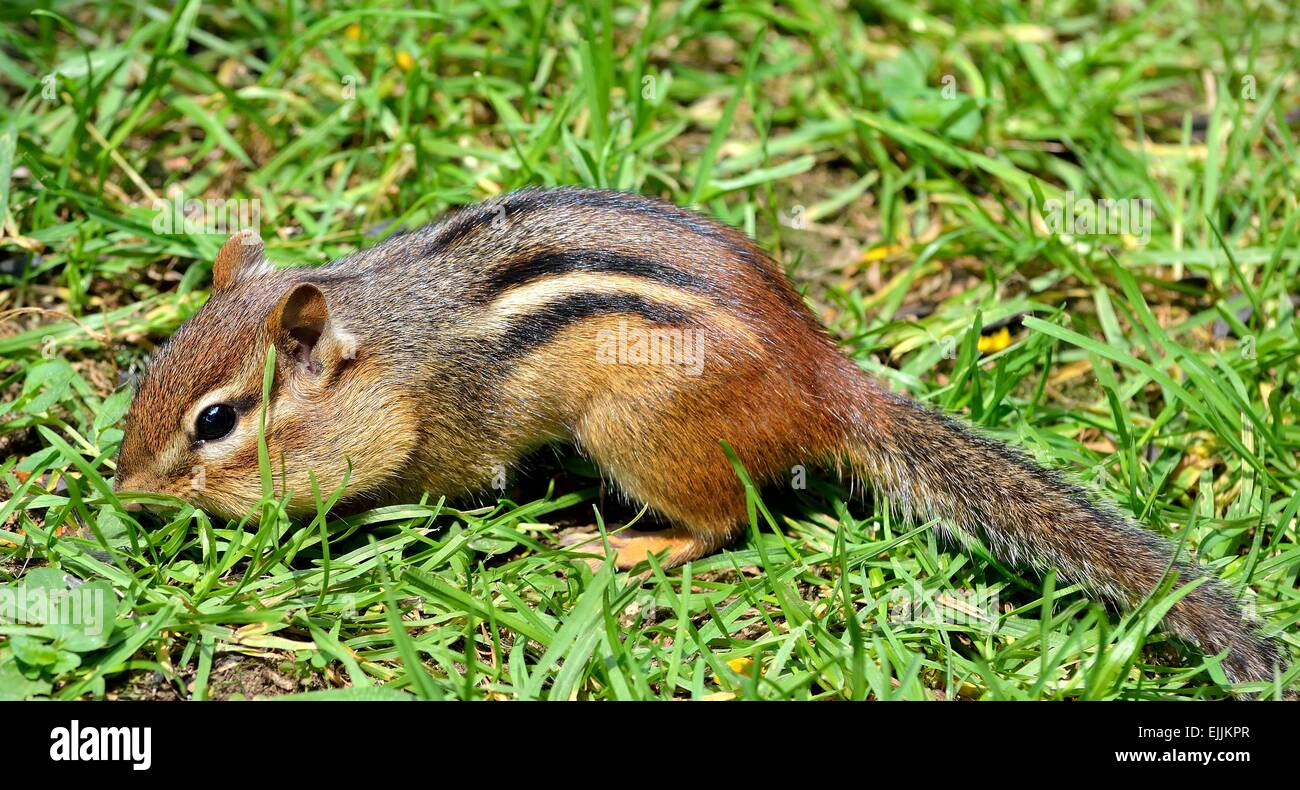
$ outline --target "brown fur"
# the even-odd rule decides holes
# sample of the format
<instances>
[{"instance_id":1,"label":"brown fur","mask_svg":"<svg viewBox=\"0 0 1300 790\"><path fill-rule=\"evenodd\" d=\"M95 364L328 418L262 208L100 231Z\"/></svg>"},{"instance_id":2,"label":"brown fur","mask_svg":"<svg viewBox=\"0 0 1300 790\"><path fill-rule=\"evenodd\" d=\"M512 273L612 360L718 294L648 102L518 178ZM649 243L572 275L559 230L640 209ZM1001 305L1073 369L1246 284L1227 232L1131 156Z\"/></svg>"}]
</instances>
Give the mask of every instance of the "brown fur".
<instances>
[{"instance_id":1,"label":"brown fur","mask_svg":"<svg viewBox=\"0 0 1300 790\"><path fill-rule=\"evenodd\" d=\"M1230 650L1225 666L1233 680L1268 679L1283 662L1276 644L1260 636L1225 589L1189 561L1172 562L1167 543L1013 451L879 386L841 354L771 259L735 230L673 206L621 193L566 189L516 192L316 269L273 270L263 264L260 241L233 237L216 259L213 297L175 336L144 376L130 413L117 476L117 487L169 492L228 516L243 516L261 497L255 430L268 347L276 346L278 359L267 433L279 493L297 513L312 509L310 470L325 494L342 485L351 461L348 497L369 502L410 500L425 492L455 497L484 490L496 474L545 442L569 439L630 498L649 505L675 526L659 533L626 532L611 540L622 568L661 550L674 565L716 550L734 540L745 519L744 491L718 441L726 439L758 483L773 483L798 463L846 464L911 515L941 518L947 529L977 534L1006 559L1051 568L1122 604L1135 604L1159 585L1167 569L1203 584L1174 607L1167 620L1176 632L1212 651ZM680 333L704 350L702 370L675 360L610 360L611 336ZM193 415L213 401L244 403L236 433L218 442L193 441ZM205 488L191 488L192 471L207 468Z\"/></svg>"}]
</instances>

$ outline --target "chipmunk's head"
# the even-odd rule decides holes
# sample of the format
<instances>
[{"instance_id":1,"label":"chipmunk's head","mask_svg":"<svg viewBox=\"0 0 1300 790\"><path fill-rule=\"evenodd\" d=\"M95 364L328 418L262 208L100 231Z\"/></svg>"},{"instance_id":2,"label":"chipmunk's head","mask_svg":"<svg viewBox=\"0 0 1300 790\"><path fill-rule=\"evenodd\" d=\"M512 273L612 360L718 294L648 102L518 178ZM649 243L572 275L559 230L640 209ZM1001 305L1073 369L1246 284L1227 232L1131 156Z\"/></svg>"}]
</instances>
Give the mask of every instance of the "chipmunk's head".
<instances>
[{"instance_id":1,"label":"chipmunk's head","mask_svg":"<svg viewBox=\"0 0 1300 790\"><path fill-rule=\"evenodd\" d=\"M301 511L314 507L313 477L323 500L347 480L349 493L361 492L391 474L405 459L406 412L375 374L373 354L343 325L331 304L329 277L315 277L311 269L275 270L265 263L263 243L254 231L238 232L223 245L214 262L212 298L161 348L140 380L127 417L113 488L174 495L224 517L239 518L251 512L264 495L259 463L259 433L262 421L276 498L291 494L290 510ZM271 348L277 352L268 404L263 415L264 376Z\"/></svg>"}]
</instances>

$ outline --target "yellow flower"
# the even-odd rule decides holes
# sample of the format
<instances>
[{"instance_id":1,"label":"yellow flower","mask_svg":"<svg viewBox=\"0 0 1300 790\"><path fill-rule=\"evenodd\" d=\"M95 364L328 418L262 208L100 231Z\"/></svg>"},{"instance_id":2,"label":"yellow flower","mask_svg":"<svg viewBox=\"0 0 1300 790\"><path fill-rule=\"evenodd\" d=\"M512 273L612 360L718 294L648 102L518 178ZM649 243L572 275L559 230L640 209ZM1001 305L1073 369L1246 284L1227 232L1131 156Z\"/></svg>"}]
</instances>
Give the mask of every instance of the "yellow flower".
<instances>
[{"instance_id":1,"label":"yellow flower","mask_svg":"<svg viewBox=\"0 0 1300 790\"><path fill-rule=\"evenodd\" d=\"M345 36L349 39L355 41L360 40L362 32L361 25L354 23L345 28Z\"/></svg>"},{"instance_id":2,"label":"yellow flower","mask_svg":"<svg viewBox=\"0 0 1300 790\"><path fill-rule=\"evenodd\" d=\"M740 675L748 675L753 664L752 659L747 657L740 657L726 662L726 665L734 672ZM712 679L715 684L721 684L722 680L718 676L714 676Z\"/></svg>"},{"instance_id":3,"label":"yellow flower","mask_svg":"<svg viewBox=\"0 0 1300 790\"><path fill-rule=\"evenodd\" d=\"M409 71L415 64L414 58L408 53L404 51L399 51L396 56L396 63L399 68L404 71Z\"/></svg>"},{"instance_id":4,"label":"yellow flower","mask_svg":"<svg viewBox=\"0 0 1300 790\"><path fill-rule=\"evenodd\" d=\"M870 263L881 260L907 249L906 245L893 245L881 246L870 249L861 254L859 261L861 263Z\"/></svg>"},{"instance_id":5,"label":"yellow flower","mask_svg":"<svg viewBox=\"0 0 1300 790\"><path fill-rule=\"evenodd\" d=\"M980 353L991 353L1003 350L1011 344L1011 336L1009 328L1005 326L988 335L980 335L977 346Z\"/></svg>"}]
</instances>

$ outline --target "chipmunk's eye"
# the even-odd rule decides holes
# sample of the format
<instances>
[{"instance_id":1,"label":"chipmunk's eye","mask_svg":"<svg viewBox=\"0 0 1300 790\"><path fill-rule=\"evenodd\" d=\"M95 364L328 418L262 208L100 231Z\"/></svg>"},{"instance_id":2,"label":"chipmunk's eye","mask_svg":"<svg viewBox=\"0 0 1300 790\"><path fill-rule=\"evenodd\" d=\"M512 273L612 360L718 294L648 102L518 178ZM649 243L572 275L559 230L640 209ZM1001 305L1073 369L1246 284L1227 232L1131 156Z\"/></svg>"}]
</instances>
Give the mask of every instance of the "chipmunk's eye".
<instances>
[{"instance_id":1,"label":"chipmunk's eye","mask_svg":"<svg viewBox=\"0 0 1300 790\"><path fill-rule=\"evenodd\" d=\"M237 421L237 414L235 409L227 404L215 404L201 411L196 420L195 430L196 438L207 441L223 438L233 430Z\"/></svg>"}]
</instances>

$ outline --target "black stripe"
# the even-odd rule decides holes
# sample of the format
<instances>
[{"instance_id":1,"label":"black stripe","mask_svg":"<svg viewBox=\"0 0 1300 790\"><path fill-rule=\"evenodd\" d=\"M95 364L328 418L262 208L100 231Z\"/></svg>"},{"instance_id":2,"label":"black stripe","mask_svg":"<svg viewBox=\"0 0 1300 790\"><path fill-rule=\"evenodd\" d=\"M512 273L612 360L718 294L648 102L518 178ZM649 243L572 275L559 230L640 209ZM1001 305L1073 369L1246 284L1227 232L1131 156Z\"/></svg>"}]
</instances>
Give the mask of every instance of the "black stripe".
<instances>
[{"instance_id":1,"label":"black stripe","mask_svg":"<svg viewBox=\"0 0 1300 790\"><path fill-rule=\"evenodd\" d=\"M737 231L700 213L682 208L668 202L632 193L589 188L561 187L552 189L525 190L513 193L510 197L525 197L536 206L555 207L585 207L623 210L658 219L694 233L722 243L736 252L750 252L748 240Z\"/></svg>"},{"instance_id":2,"label":"black stripe","mask_svg":"<svg viewBox=\"0 0 1300 790\"><path fill-rule=\"evenodd\" d=\"M723 246L754 271L795 309L807 312L801 298L794 292L784 274L757 246L740 231L700 213L657 199L626 192L576 187L530 188L513 192L484 203L464 208L437 224L416 232L423 236L424 247L416 257L431 256L449 250L473 236L501 216L514 220L528 213L551 208L584 207L625 211L661 221Z\"/></svg>"},{"instance_id":3,"label":"black stripe","mask_svg":"<svg viewBox=\"0 0 1300 790\"><path fill-rule=\"evenodd\" d=\"M728 249L780 292L787 295L788 283L785 276L750 239L738 230L699 212L683 208L669 202L632 193L586 188L563 187L550 189L532 189L511 193L508 198L526 199L531 207L571 207L575 206L628 211L671 224L681 229L719 244Z\"/></svg>"},{"instance_id":4,"label":"black stripe","mask_svg":"<svg viewBox=\"0 0 1300 790\"><path fill-rule=\"evenodd\" d=\"M742 233L704 215L661 200L632 193L577 187L529 188L509 193L496 199L461 209L430 229L432 233L426 253L431 254L450 248L502 215L511 218L540 209L572 207L585 207L627 211L663 221L721 244L751 265L767 270L766 262L754 255L754 245Z\"/></svg>"},{"instance_id":5,"label":"black stripe","mask_svg":"<svg viewBox=\"0 0 1300 790\"><path fill-rule=\"evenodd\" d=\"M650 323L677 326L686 326L693 324L687 311L633 294L621 293L580 293L540 307L536 311L514 318L505 333L496 340L496 358L504 359L521 357L551 340L564 329L592 317L619 314L635 315Z\"/></svg>"},{"instance_id":6,"label":"black stripe","mask_svg":"<svg viewBox=\"0 0 1300 790\"><path fill-rule=\"evenodd\" d=\"M511 219L541 209L571 207L584 207L626 211L662 221L724 246L771 284L785 284L784 275L778 271L743 233L704 215L660 200L631 193L587 188L561 187L557 188L532 188L516 191L486 202L463 208L436 224L416 233L426 236L421 256L431 256L452 248L475 234L501 216Z\"/></svg>"},{"instance_id":7,"label":"black stripe","mask_svg":"<svg viewBox=\"0 0 1300 790\"><path fill-rule=\"evenodd\" d=\"M546 252L526 258L510 260L494 274L488 284L489 292L484 296L494 296L501 292L541 278L579 272L622 274L645 279L676 288L695 291L710 291L708 283L674 266L649 258L621 255L612 251L596 250L579 250L562 252Z\"/></svg>"},{"instance_id":8,"label":"black stripe","mask_svg":"<svg viewBox=\"0 0 1300 790\"><path fill-rule=\"evenodd\" d=\"M433 234L422 253L426 256L435 254L451 248L493 222L499 217L509 218L530 212L545 205L545 201L540 199L547 193L541 190L524 190L506 195L501 198L461 209L440 223L432 227Z\"/></svg>"}]
</instances>

